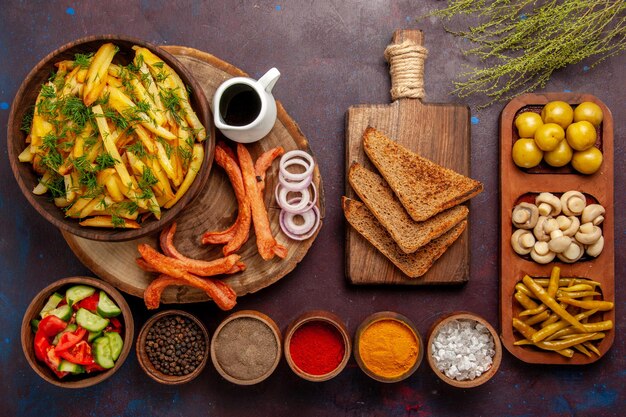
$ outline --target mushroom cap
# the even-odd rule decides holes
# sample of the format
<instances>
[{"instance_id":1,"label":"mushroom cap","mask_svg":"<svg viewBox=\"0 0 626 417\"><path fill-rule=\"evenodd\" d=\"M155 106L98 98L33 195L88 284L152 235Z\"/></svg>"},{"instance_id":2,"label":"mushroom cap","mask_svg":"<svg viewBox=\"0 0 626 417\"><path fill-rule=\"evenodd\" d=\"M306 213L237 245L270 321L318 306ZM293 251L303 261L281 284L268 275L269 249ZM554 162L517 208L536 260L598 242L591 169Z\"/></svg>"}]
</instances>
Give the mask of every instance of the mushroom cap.
<instances>
[{"instance_id":1,"label":"mushroom cap","mask_svg":"<svg viewBox=\"0 0 626 417\"><path fill-rule=\"evenodd\" d=\"M546 234L550 234L554 231L560 230L559 227L558 223L555 219L551 218L548 218L544 223L544 230Z\"/></svg>"},{"instance_id":2,"label":"mushroom cap","mask_svg":"<svg viewBox=\"0 0 626 417\"><path fill-rule=\"evenodd\" d=\"M563 252L570 246L572 238L566 236L562 236L560 237L554 238L548 242L549 247L550 251L554 252L558 254Z\"/></svg>"},{"instance_id":3,"label":"mushroom cap","mask_svg":"<svg viewBox=\"0 0 626 417\"><path fill-rule=\"evenodd\" d=\"M579 231L575 235L575 239L579 242L584 245L590 245L598 241L601 236L602 238L602 230L597 226L593 225L593 223L585 223L579 227Z\"/></svg>"},{"instance_id":4,"label":"mushroom cap","mask_svg":"<svg viewBox=\"0 0 626 417\"><path fill-rule=\"evenodd\" d=\"M548 219L548 217L544 216L539 216L537 223L533 229L533 231L535 238L539 241L547 242L549 240L549 236L546 232L544 228L544 224Z\"/></svg>"},{"instance_id":5,"label":"mushroom cap","mask_svg":"<svg viewBox=\"0 0 626 417\"><path fill-rule=\"evenodd\" d=\"M580 243L572 239L571 240L570 244L566 250L561 253L557 254L558 259L566 263L573 263L577 261L581 258L584 253L584 249Z\"/></svg>"},{"instance_id":6,"label":"mushroom cap","mask_svg":"<svg viewBox=\"0 0 626 417\"><path fill-rule=\"evenodd\" d=\"M581 223L588 223L590 222L597 226L604 220L604 215L606 211L602 205L598 204L591 204L587 206L582 212L581 219Z\"/></svg>"},{"instance_id":7,"label":"mushroom cap","mask_svg":"<svg viewBox=\"0 0 626 417\"><path fill-rule=\"evenodd\" d=\"M539 211L536 205L530 203L522 202L514 207L512 215L512 222L515 227L523 229L532 229L536 224L539 215Z\"/></svg>"},{"instance_id":8,"label":"mushroom cap","mask_svg":"<svg viewBox=\"0 0 626 417\"><path fill-rule=\"evenodd\" d=\"M552 261L555 257L556 253L549 250L548 243L544 242L537 242L533 248L530 253L531 258L536 262L540 264L546 264Z\"/></svg>"},{"instance_id":9,"label":"mushroom cap","mask_svg":"<svg viewBox=\"0 0 626 417\"><path fill-rule=\"evenodd\" d=\"M563 235L572 237L573 236L578 232L580 225L580 220L575 216L569 216L568 219L570 223L569 227L567 229L563 230Z\"/></svg>"},{"instance_id":10,"label":"mushroom cap","mask_svg":"<svg viewBox=\"0 0 626 417\"><path fill-rule=\"evenodd\" d=\"M565 215L570 216L580 216L586 206L586 197L582 193L578 191L572 190L573 191L568 191L563 194L560 199L562 207L562 211Z\"/></svg>"},{"instance_id":11,"label":"mushroom cap","mask_svg":"<svg viewBox=\"0 0 626 417\"><path fill-rule=\"evenodd\" d=\"M602 251L604 247L604 237L600 235L600 238L594 243L586 247L586 253L590 256L595 257L599 256Z\"/></svg>"},{"instance_id":12,"label":"mushroom cap","mask_svg":"<svg viewBox=\"0 0 626 417\"><path fill-rule=\"evenodd\" d=\"M535 198L535 203L538 207L540 215L547 216L556 216L560 214L562 209L561 204L561 200L553 194L548 192L542 192Z\"/></svg>"},{"instance_id":13,"label":"mushroom cap","mask_svg":"<svg viewBox=\"0 0 626 417\"><path fill-rule=\"evenodd\" d=\"M518 229L511 235L511 244L514 251L518 254L522 255L526 255L530 253L532 248L535 243L535 238L532 233L528 230L524 229Z\"/></svg>"}]
</instances>

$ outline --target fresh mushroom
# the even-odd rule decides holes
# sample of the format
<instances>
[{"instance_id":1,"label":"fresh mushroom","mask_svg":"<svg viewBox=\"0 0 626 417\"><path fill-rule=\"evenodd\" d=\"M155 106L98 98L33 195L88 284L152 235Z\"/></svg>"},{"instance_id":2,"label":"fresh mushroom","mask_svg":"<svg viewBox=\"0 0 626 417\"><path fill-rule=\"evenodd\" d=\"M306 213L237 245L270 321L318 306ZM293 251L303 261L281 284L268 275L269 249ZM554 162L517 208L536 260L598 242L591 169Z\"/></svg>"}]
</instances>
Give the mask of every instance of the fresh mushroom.
<instances>
[{"instance_id":1,"label":"fresh mushroom","mask_svg":"<svg viewBox=\"0 0 626 417\"><path fill-rule=\"evenodd\" d=\"M584 249L582 245L578 242L572 239L571 238L571 242L567 249L561 253L557 254L558 259L566 263L573 263L577 261L582 257L584 253Z\"/></svg>"},{"instance_id":2,"label":"fresh mushroom","mask_svg":"<svg viewBox=\"0 0 626 417\"><path fill-rule=\"evenodd\" d=\"M521 255L525 255L529 254L536 241L532 233L528 230L522 229L518 229L512 234L511 239L511 244L513 249L516 253Z\"/></svg>"},{"instance_id":3,"label":"fresh mushroom","mask_svg":"<svg viewBox=\"0 0 626 417\"><path fill-rule=\"evenodd\" d=\"M597 204L591 204L586 207L582 212L581 220L582 224L592 222L596 227L604 221L605 208L601 205Z\"/></svg>"},{"instance_id":4,"label":"fresh mushroom","mask_svg":"<svg viewBox=\"0 0 626 417\"><path fill-rule=\"evenodd\" d=\"M554 252L558 254L564 252L570 245L572 239L570 237L564 236L562 230L554 230L550 235L551 239L548 244L550 251Z\"/></svg>"},{"instance_id":5,"label":"fresh mushroom","mask_svg":"<svg viewBox=\"0 0 626 417\"><path fill-rule=\"evenodd\" d=\"M533 233L537 241L541 241L545 242L549 241L549 234L547 234L544 228L544 225L548 219L548 217L544 216L539 216L537 223L533 229Z\"/></svg>"},{"instance_id":6,"label":"fresh mushroom","mask_svg":"<svg viewBox=\"0 0 626 417\"><path fill-rule=\"evenodd\" d=\"M568 191L563 194L560 199L562 207L562 211L565 215L570 216L580 216L586 206L586 198L581 192L577 191Z\"/></svg>"},{"instance_id":7,"label":"fresh mushroom","mask_svg":"<svg viewBox=\"0 0 626 417\"><path fill-rule=\"evenodd\" d=\"M530 253L531 258L536 262L540 264L546 264L550 262L555 258L556 254L550 250L547 242L540 241L542 242L536 242L532 249Z\"/></svg>"},{"instance_id":8,"label":"fresh mushroom","mask_svg":"<svg viewBox=\"0 0 626 417\"><path fill-rule=\"evenodd\" d=\"M604 245L604 240L603 236L600 236L600 237L596 242L592 244L587 246L586 251L586 253L590 256L595 257L599 256L603 249Z\"/></svg>"},{"instance_id":9,"label":"fresh mushroom","mask_svg":"<svg viewBox=\"0 0 626 417\"><path fill-rule=\"evenodd\" d=\"M544 223L543 227L546 234L550 234L555 231L560 230L558 222L554 219L552 218L548 218Z\"/></svg>"},{"instance_id":10,"label":"fresh mushroom","mask_svg":"<svg viewBox=\"0 0 626 417\"><path fill-rule=\"evenodd\" d=\"M561 215L556 218L557 223L559 224L559 228L563 233L563 235L571 237L575 235L579 228L580 224L578 217L574 216L568 216Z\"/></svg>"},{"instance_id":11,"label":"fresh mushroom","mask_svg":"<svg viewBox=\"0 0 626 417\"><path fill-rule=\"evenodd\" d=\"M602 232L600 228L592 223L588 222L581 225L578 232L575 235L575 239L579 242L584 245L591 245L597 242L602 236Z\"/></svg>"},{"instance_id":12,"label":"fresh mushroom","mask_svg":"<svg viewBox=\"0 0 626 417\"><path fill-rule=\"evenodd\" d=\"M539 213L542 216L558 216L561 212L561 200L553 194L548 192L544 192L539 194L536 198L535 203L538 207Z\"/></svg>"},{"instance_id":13,"label":"fresh mushroom","mask_svg":"<svg viewBox=\"0 0 626 417\"><path fill-rule=\"evenodd\" d=\"M524 202L522 202L514 207L512 215L512 222L515 227L522 229L532 229L536 225L538 218L538 209L536 205Z\"/></svg>"}]
</instances>

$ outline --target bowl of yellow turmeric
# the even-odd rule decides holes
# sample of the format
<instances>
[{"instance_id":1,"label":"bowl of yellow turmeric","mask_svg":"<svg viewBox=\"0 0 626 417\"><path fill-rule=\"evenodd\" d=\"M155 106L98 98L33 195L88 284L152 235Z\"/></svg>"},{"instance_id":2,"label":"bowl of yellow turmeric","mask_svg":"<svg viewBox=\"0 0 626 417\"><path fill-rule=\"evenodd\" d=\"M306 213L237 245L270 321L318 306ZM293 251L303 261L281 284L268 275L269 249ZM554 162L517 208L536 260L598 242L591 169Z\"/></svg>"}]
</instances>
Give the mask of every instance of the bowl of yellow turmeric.
<instances>
[{"instance_id":1,"label":"bowl of yellow turmeric","mask_svg":"<svg viewBox=\"0 0 626 417\"><path fill-rule=\"evenodd\" d=\"M422 339L414 324L406 316L390 311L382 311L370 315L361 323L356 332L355 338L354 353L355 360L364 373L375 380L386 383L392 383L401 381L411 376L418 369L423 357L423 344Z\"/></svg>"}]
</instances>

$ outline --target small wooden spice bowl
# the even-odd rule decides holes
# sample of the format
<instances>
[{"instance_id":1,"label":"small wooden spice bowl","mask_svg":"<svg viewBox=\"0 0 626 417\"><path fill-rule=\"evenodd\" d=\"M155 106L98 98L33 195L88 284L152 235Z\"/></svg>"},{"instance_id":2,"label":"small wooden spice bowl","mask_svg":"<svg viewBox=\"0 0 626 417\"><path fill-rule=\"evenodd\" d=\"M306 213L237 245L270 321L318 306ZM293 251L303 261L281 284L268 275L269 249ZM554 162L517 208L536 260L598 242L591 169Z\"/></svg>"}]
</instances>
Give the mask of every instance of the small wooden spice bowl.
<instances>
[{"instance_id":1,"label":"small wooden spice bowl","mask_svg":"<svg viewBox=\"0 0 626 417\"><path fill-rule=\"evenodd\" d=\"M470 312L461 311L448 314L441 317L432 325L428 333L427 360L434 373L443 381L452 386L460 388L471 388L479 386L485 383L493 377L498 372L502 357L502 346L497 333L490 323L480 316ZM468 320L480 323L488 329L494 343L494 354L492 366L476 378L472 380L468 380L460 381L449 377L437 368L433 356L433 349L432 344L434 339L442 327L451 322L458 320Z\"/></svg>"},{"instance_id":2,"label":"small wooden spice bowl","mask_svg":"<svg viewBox=\"0 0 626 417\"><path fill-rule=\"evenodd\" d=\"M225 319L218 327L215 332L211 341L210 353L213 364L220 375L229 382L240 385L253 385L261 382L268 378L275 370L279 363L282 355L282 335L280 330L276 323L268 316L260 312L253 310L243 310L232 314ZM263 374L257 377L249 379L238 378L229 374L220 363L218 359L218 344L220 333L228 324L243 318L247 318L256 320L267 326L273 336L276 343L276 354L274 360Z\"/></svg>"},{"instance_id":3,"label":"small wooden spice bowl","mask_svg":"<svg viewBox=\"0 0 626 417\"><path fill-rule=\"evenodd\" d=\"M196 378L203 370L207 362L209 351L209 335L205 326L198 318L191 314L181 310L166 310L152 316L143 326L138 336L136 346L136 350L138 361L141 367L147 375L157 382L167 385L176 385L186 383ZM190 320L200 328L205 344L205 349L203 353L203 358L199 365L189 374L180 376L172 375L168 375L156 369L150 360L146 351L146 345L148 332L153 325L160 319L168 316L181 316Z\"/></svg>"},{"instance_id":4,"label":"small wooden spice bowl","mask_svg":"<svg viewBox=\"0 0 626 417\"><path fill-rule=\"evenodd\" d=\"M395 383L409 378L419 367L423 358L424 352L424 345L420 334L411 320L405 316L395 312L387 311L381 311L366 317L357 329L354 340L354 356L357 363L364 373L376 381L387 383ZM360 352L361 346L361 338L365 330L375 323L383 320L388 320L397 322L407 327L414 334L418 350L417 356L413 365L400 375L393 377L387 377L378 374L369 369L363 359Z\"/></svg>"},{"instance_id":5,"label":"small wooden spice bowl","mask_svg":"<svg viewBox=\"0 0 626 417\"><path fill-rule=\"evenodd\" d=\"M336 315L330 312L321 310L312 310L301 315L293 321L287 329L284 344L284 352L286 360L289 366L295 374L306 380L314 382L321 382L329 380L341 373L347 364L351 354L351 341L346 327L342 320ZM332 327L342 339L344 351L343 357L334 369L329 372L322 374L312 374L300 369L293 359L291 352L291 344L292 338L297 330L302 328L304 324L321 323L326 324Z\"/></svg>"},{"instance_id":6,"label":"small wooden spice bowl","mask_svg":"<svg viewBox=\"0 0 626 417\"><path fill-rule=\"evenodd\" d=\"M83 388L95 385L112 376L122 366L130 351L134 334L134 323L131 311L126 301L119 291L109 284L96 278L81 276L62 278L52 283L38 293L29 305L24 315L21 328L21 343L24 354L30 366L38 375L51 384L65 388ZM122 323L123 330L121 334L124 344L121 352L113 368L104 371L88 374L68 375L61 380L43 363L36 359L34 348L34 334L31 328L31 320L39 317L39 313L52 294L56 292L61 292L74 285L87 285L103 291L109 296L122 311L122 314L117 317Z\"/></svg>"},{"instance_id":7,"label":"small wooden spice bowl","mask_svg":"<svg viewBox=\"0 0 626 417\"><path fill-rule=\"evenodd\" d=\"M158 46L134 38L115 35L100 35L86 37L64 44L41 59L23 81L12 103L7 130L8 156L13 173L18 184L27 201L48 221L61 230L88 239L100 241L122 241L134 239L153 233L171 222L187 204L191 202L207 182L213 161L215 141L215 134L209 105L201 86L184 66L171 54ZM126 65L133 61L135 53L132 47L136 45L149 49L178 74L185 85L191 89L190 104L207 131L207 138L205 142L205 156L200 171L187 192L172 208L163 210L159 221L153 215L143 221L140 229L100 228L79 226L79 220L65 216L65 211L56 206L49 194L36 195L31 192L38 183L40 175L35 172L31 163L21 163L17 157L26 147L26 133L20 129L24 118L33 107L42 85L46 83L52 73L56 71L55 63L65 60L74 60L75 54L95 53L99 47L108 42L115 44L119 49L113 59L113 63Z\"/></svg>"}]
</instances>

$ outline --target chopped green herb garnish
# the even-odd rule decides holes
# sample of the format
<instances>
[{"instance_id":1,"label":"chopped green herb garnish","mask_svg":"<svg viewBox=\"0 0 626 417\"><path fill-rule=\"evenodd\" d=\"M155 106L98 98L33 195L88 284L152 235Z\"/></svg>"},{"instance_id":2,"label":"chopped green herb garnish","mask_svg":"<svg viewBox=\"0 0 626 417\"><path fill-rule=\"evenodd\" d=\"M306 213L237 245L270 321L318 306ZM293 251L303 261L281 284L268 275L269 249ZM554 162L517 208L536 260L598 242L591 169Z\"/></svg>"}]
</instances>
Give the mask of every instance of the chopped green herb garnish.
<instances>
[{"instance_id":1,"label":"chopped green herb garnish","mask_svg":"<svg viewBox=\"0 0 626 417\"><path fill-rule=\"evenodd\" d=\"M143 157L147 156L147 152L145 148L141 142L139 141L138 141L134 143L126 146L125 145L125 149L130 152L131 152L140 158L145 158Z\"/></svg>"},{"instance_id":2,"label":"chopped green herb garnish","mask_svg":"<svg viewBox=\"0 0 626 417\"><path fill-rule=\"evenodd\" d=\"M105 169L107 168L114 167L117 162L109 153L105 152L98 155L95 160L96 166L96 171L100 171Z\"/></svg>"},{"instance_id":3,"label":"chopped green herb garnish","mask_svg":"<svg viewBox=\"0 0 626 417\"><path fill-rule=\"evenodd\" d=\"M92 56L93 58L94 53L92 52L93 53L84 54L76 53L74 59L74 63L81 68L88 68L91 62Z\"/></svg>"},{"instance_id":4,"label":"chopped green herb garnish","mask_svg":"<svg viewBox=\"0 0 626 417\"><path fill-rule=\"evenodd\" d=\"M26 134L30 134L32 127L33 115L34 117L34 111L35 107L31 105L27 110L22 119L20 130L24 131Z\"/></svg>"}]
</instances>

